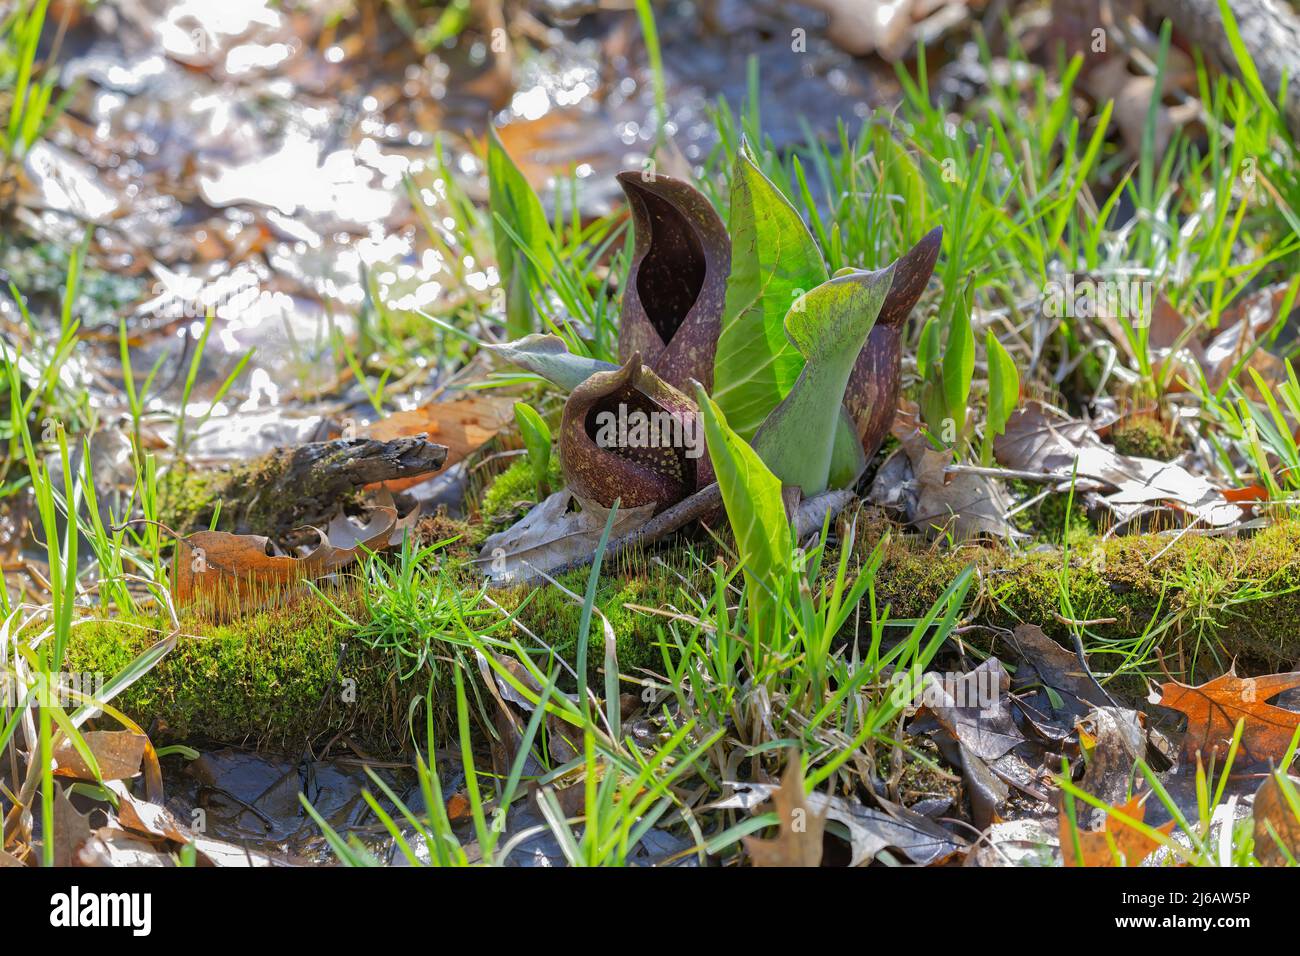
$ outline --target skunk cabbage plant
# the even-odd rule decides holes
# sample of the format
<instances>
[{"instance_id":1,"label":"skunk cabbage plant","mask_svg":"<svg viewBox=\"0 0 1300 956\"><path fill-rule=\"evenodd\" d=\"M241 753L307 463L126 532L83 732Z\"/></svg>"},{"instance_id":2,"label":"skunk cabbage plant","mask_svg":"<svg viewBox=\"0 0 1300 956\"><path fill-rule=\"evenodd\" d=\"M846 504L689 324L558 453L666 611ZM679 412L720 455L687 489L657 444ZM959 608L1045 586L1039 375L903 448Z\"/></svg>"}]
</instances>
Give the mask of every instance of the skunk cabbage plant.
<instances>
[{"instance_id":1,"label":"skunk cabbage plant","mask_svg":"<svg viewBox=\"0 0 1300 956\"><path fill-rule=\"evenodd\" d=\"M714 481L713 463L704 448L704 423L694 395L711 395L717 410L783 485L797 487L806 496L855 483L892 424L899 395L902 327L934 273L943 231L935 228L895 262L877 271L846 269L830 277L815 243L794 207L759 170L747 146L738 153L732 187L730 235L707 198L687 183L668 177L626 172L618 176L632 212L633 254L621 308L619 365L572 354L557 336L533 335L492 349L503 357L570 390L559 431L559 455L566 482L577 497L606 506L667 508Z\"/></svg>"}]
</instances>

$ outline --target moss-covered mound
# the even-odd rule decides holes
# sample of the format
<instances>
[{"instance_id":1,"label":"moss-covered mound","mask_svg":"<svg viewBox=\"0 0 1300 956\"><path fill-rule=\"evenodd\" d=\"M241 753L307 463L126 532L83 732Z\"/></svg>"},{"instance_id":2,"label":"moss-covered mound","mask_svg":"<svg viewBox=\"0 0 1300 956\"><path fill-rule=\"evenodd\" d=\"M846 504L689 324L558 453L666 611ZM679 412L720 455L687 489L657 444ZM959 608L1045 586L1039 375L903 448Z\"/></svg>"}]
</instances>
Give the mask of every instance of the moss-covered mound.
<instances>
[{"instance_id":1,"label":"moss-covered mound","mask_svg":"<svg viewBox=\"0 0 1300 956\"><path fill-rule=\"evenodd\" d=\"M690 613L681 593L681 580L661 566L624 566L619 572L614 561L603 572L597 588L595 607L607 618L614 632L620 671L632 675L644 668L663 673L662 643L671 616L677 612ZM553 587L530 588L521 586L493 595L502 607L515 613L518 624L545 640L560 655L571 662L575 660L582 607L581 602ZM593 614L588 643L588 660L593 668L602 666L605 654L603 625ZM575 595L585 593L588 572L579 569L555 579ZM527 647L531 642L526 639L521 642Z\"/></svg>"},{"instance_id":2,"label":"moss-covered mound","mask_svg":"<svg viewBox=\"0 0 1300 956\"><path fill-rule=\"evenodd\" d=\"M1069 638L1069 619L1088 622L1089 650L1128 654L1144 634L1153 634L1165 658L1208 678L1237 660L1242 671L1287 668L1300 659L1300 521L1289 521L1245 538L1141 535L1077 540L1064 563L1059 548L1025 552L973 545L955 548L894 535L877 579L878 607L889 606L891 619L920 617L967 564L975 564L980 576L967 612L970 622L1008 628L1022 621L1037 624L1060 641ZM404 681L391 654L373 649L320 600L305 595L286 605L226 624L187 621L176 647L161 664L122 694L114 703L144 726L154 726L164 737L243 741L293 749L311 740L343 733L371 749L393 751L404 745L409 701L426 693L428 678L420 673ZM633 675L643 667L662 673L662 640L671 618L641 609L690 611L680 591L686 562L674 569L670 553L657 561L631 555L613 559L603 569L596 602L614 629L621 671ZM517 612L517 629L526 647L535 645L525 627L570 661L575 659L581 604L558 589L548 586L493 592L493 598L505 612ZM68 668L111 676L162 636L155 621L104 621L77 626L69 652ZM591 628L588 659L594 671L604 663L604 635L598 619ZM573 593L584 592L588 572L578 569L558 579ZM335 596L351 617L363 621L365 613L355 593ZM858 548L872 547L884 528L859 528ZM465 593L472 594L471 571L464 571ZM1100 672L1110 669L1103 655L1094 664ZM444 712L450 702L442 691L438 705Z\"/></svg>"},{"instance_id":3,"label":"moss-covered mound","mask_svg":"<svg viewBox=\"0 0 1300 956\"><path fill-rule=\"evenodd\" d=\"M346 732L365 745L393 750L401 745L408 698L425 688L402 687L390 657L350 638L352 632L323 603L303 597L282 608L255 613L236 622L218 625L198 620L185 620L175 648L154 668L117 697L113 704L161 739L198 739L251 743L293 750L322 735ZM113 621L85 622L74 629L66 666L73 672L101 673L107 678L121 671L131 660L165 636L157 620Z\"/></svg>"},{"instance_id":4,"label":"moss-covered mound","mask_svg":"<svg viewBox=\"0 0 1300 956\"><path fill-rule=\"evenodd\" d=\"M199 618L184 618L175 648L156 666L114 699L114 705L161 739L202 739L294 750L311 741L345 733L365 749L389 753L405 747L409 703L428 692L428 671L402 676L411 662L373 648L321 600L304 594L281 607L220 624ZM630 571L603 577L596 603L615 631L620 668L627 672L646 667L662 670L658 642L665 619L628 609L625 604L662 608L679 598L670 579ZM66 664L68 671L113 676L169 633L158 619L84 621L74 629ZM534 590L521 587L493 594L506 613L517 612L516 632L532 647L523 629L539 634L561 657L574 662L582 604L550 587ZM593 670L603 666L605 633L598 619L591 626L588 657ZM330 594L354 620L365 621L365 610L347 590ZM435 705L443 718L453 706L446 681L435 681ZM575 571L558 580L577 594L585 590L586 572Z\"/></svg>"},{"instance_id":5,"label":"moss-covered mound","mask_svg":"<svg viewBox=\"0 0 1300 956\"><path fill-rule=\"evenodd\" d=\"M1214 676L1236 659L1254 667L1287 667L1300 659L1300 521L1291 520L1246 537L1216 537L1190 533L1175 537L1152 534L1077 540L1065 557L1059 548L1017 553L998 548L923 546L909 540L891 544L878 577L878 600L890 604L893 617L920 616L965 566L972 564L981 572L978 593L969 612L972 622L1007 627L1023 622L1036 624L1062 642L1070 633L1069 620L1087 622L1087 632L1122 649L1149 629L1163 626L1159 639L1164 656L1190 666L1195 661L1199 676Z\"/></svg>"}]
</instances>

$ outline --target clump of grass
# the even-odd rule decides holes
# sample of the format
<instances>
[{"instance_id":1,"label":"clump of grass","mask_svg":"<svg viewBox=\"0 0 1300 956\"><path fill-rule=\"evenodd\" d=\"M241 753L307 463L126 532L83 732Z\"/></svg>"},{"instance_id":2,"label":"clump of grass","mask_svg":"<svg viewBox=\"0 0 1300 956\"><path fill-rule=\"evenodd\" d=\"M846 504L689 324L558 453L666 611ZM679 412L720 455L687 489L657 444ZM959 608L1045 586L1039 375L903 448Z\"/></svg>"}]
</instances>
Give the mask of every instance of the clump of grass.
<instances>
[{"instance_id":1,"label":"clump of grass","mask_svg":"<svg viewBox=\"0 0 1300 956\"><path fill-rule=\"evenodd\" d=\"M400 552L391 559L371 553L362 558L352 586L361 604L360 614L350 613L313 585L313 589L360 644L390 656L394 673L403 681L428 672L436 682L445 679L449 667L464 666L471 636L485 637L503 626L495 610L482 603L487 584L462 591L455 577L433 559L436 553L451 541L445 540L417 546L412 535L404 535Z\"/></svg>"},{"instance_id":2,"label":"clump of grass","mask_svg":"<svg viewBox=\"0 0 1300 956\"><path fill-rule=\"evenodd\" d=\"M636 676L657 668L673 605L682 605L680 572L665 565L640 561L625 565L623 571L607 572L597 584L592 605L608 623L614 636L619 667L623 673ZM557 587L544 586L534 589L518 587L493 595L503 610L512 614L512 626L522 635L527 631L542 637L562 659L573 663L577 658L577 640L583 608ZM593 668L600 667L604 653L604 634L599 631L589 633L588 658ZM587 573L580 569L557 577L560 586L572 592L581 589Z\"/></svg>"},{"instance_id":3,"label":"clump of grass","mask_svg":"<svg viewBox=\"0 0 1300 956\"><path fill-rule=\"evenodd\" d=\"M53 97L57 77L44 65L38 63L36 58L50 0L22 0L0 18L0 106L3 110L4 122L0 126L0 154L4 155L0 169L0 189L7 193L13 163L22 159L62 111L71 93L68 89L57 99Z\"/></svg>"}]
</instances>

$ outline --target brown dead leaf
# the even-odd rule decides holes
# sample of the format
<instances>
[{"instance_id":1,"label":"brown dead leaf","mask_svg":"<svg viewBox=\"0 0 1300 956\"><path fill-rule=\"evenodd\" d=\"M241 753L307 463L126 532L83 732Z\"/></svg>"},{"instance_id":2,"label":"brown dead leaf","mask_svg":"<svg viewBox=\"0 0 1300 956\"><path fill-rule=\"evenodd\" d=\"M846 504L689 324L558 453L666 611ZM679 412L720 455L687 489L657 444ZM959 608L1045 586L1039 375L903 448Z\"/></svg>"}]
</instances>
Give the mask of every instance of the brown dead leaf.
<instances>
[{"instance_id":1,"label":"brown dead leaf","mask_svg":"<svg viewBox=\"0 0 1300 956\"><path fill-rule=\"evenodd\" d=\"M1189 720L1181 751L1192 762L1199 751L1205 761L1216 751L1226 755L1237 721L1245 719L1239 754L1255 765L1281 760L1300 721L1300 714L1268 703L1269 699L1284 691L1300 686L1300 672L1266 675L1254 678L1241 678L1231 672L1201 685L1192 687L1173 680L1161 685L1160 705L1185 713Z\"/></svg>"},{"instance_id":2,"label":"brown dead leaf","mask_svg":"<svg viewBox=\"0 0 1300 956\"><path fill-rule=\"evenodd\" d=\"M483 394L473 394L450 401L432 403L410 411L397 412L361 430L361 436L385 441L403 437L426 434L429 440L447 447L447 458L440 472L444 473L453 465L474 453L495 436L513 420L513 399ZM401 491L428 479L430 475L425 474L381 483L392 492Z\"/></svg>"},{"instance_id":3,"label":"brown dead leaf","mask_svg":"<svg viewBox=\"0 0 1300 956\"><path fill-rule=\"evenodd\" d=\"M109 786L118 798L117 819L123 828L151 837L166 839L182 844L192 842L193 835L188 828L182 825L169 810L160 805L133 797L124 784L117 783Z\"/></svg>"},{"instance_id":4,"label":"brown dead leaf","mask_svg":"<svg viewBox=\"0 0 1300 956\"><path fill-rule=\"evenodd\" d=\"M920 697L923 704L911 729L915 731L934 721L937 726L933 737L947 759L961 769L976 826L982 829L996 821L1010 795L1009 781L1032 774L1013 752L1026 742L1013 720L1009 695L1010 678L997 658L990 658L971 672L956 676L927 672L922 677Z\"/></svg>"},{"instance_id":5,"label":"brown dead leaf","mask_svg":"<svg viewBox=\"0 0 1300 956\"><path fill-rule=\"evenodd\" d=\"M1030 663L1044 684L1075 699L1080 704L1103 706L1109 704L1110 700L1092 675L1084 669L1078 657L1047 636L1038 625L1022 623L1013 630L1013 644L1025 660Z\"/></svg>"},{"instance_id":6,"label":"brown dead leaf","mask_svg":"<svg viewBox=\"0 0 1300 956\"><path fill-rule=\"evenodd\" d=\"M837 46L854 56L867 56L876 52L885 60L894 62L902 58L914 47L913 28L924 4L911 0L809 0L809 5L825 12L829 20L827 35Z\"/></svg>"},{"instance_id":7,"label":"brown dead leaf","mask_svg":"<svg viewBox=\"0 0 1300 956\"><path fill-rule=\"evenodd\" d=\"M1269 496L1267 489L1257 484L1251 484L1244 487L1224 489L1222 493L1227 501L1237 504L1244 504L1248 505L1254 502L1267 501Z\"/></svg>"},{"instance_id":8,"label":"brown dead leaf","mask_svg":"<svg viewBox=\"0 0 1300 956\"><path fill-rule=\"evenodd\" d=\"M1157 89L1155 77L1131 71L1127 56L1110 54L1095 61L1082 79L1082 86L1097 103L1113 101L1115 122L1127 151L1133 157L1140 156L1151 102ZM1156 110L1154 144L1158 156L1165 152L1175 131L1198 116L1200 109L1199 103L1177 102L1161 102ZM1160 91L1161 101L1171 100L1178 91L1191 91L1195 90L1196 76L1192 59L1176 46L1168 50Z\"/></svg>"},{"instance_id":9,"label":"brown dead leaf","mask_svg":"<svg viewBox=\"0 0 1300 956\"><path fill-rule=\"evenodd\" d=\"M994 441L995 459L1006 468L1051 474L1065 483L1076 479L1078 488L1108 486L1113 490L1103 498L1121 520L1147 504L1161 504L1191 515L1214 528L1238 523L1242 509L1225 498L1221 490L1204 478L1175 463L1122 454L1103 442L1091 426L1038 401L1027 402L1012 415L1003 434Z\"/></svg>"},{"instance_id":10,"label":"brown dead leaf","mask_svg":"<svg viewBox=\"0 0 1300 956\"><path fill-rule=\"evenodd\" d=\"M1080 786L1087 792L1113 805L1118 805L1127 795L1136 776L1135 765L1146 756L1147 734L1138 711L1111 706L1098 706L1076 725L1081 749L1087 754L1086 767ZM1081 824L1099 825L1104 811L1081 804L1076 804L1077 815Z\"/></svg>"},{"instance_id":11,"label":"brown dead leaf","mask_svg":"<svg viewBox=\"0 0 1300 956\"><path fill-rule=\"evenodd\" d=\"M328 551L322 558L325 570L331 571L347 565L361 557L364 551L375 551L387 547L398 522L396 509L390 506L380 506L371 511L364 525L359 525L342 512L330 522L321 538L328 543Z\"/></svg>"},{"instance_id":12,"label":"brown dead leaf","mask_svg":"<svg viewBox=\"0 0 1300 956\"><path fill-rule=\"evenodd\" d=\"M1287 294L1287 284L1279 283L1261 290L1243 299L1223 314L1219 331L1204 349L1204 366L1207 379L1211 387L1217 389L1245 357L1245 367L1254 369L1269 384L1286 381L1285 364L1275 355L1262 347L1249 351L1262 336L1270 332L1278 321L1286 318L1278 315ZM1240 374L1238 380L1246 394L1257 401L1261 398L1253 379L1247 374Z\"/></svg>"},{"instance_id":13,"label":"brown dead leaf","mask_svg":"<svg viewBox=\"0 0 1300 956\"><path fill-rule=\"evenodd\" d=\"M568 489L562 489L543 500L512 527L486 538L478 559L481 568L495 586L525 583L539 577L538 572L549 572L595 550L610 512L596 503L576 498ZM618 509L611 532L611 540L638 528L652 516L656 504L650 503L639 507ZM568 511L571 498L581 505L580 511Z\"/></svg>"},{"instance_id":14,"label":"brown dead leaf","mask_svg":"<svg viewBox=\"0 0 1300 956\"><path fill-rule=\"evenodd\" d=\"M582 122L582 111L575 109L552 109L536 119L524 119L506 124L497 130L501 143L524 177L536 189L542 189L552 177L563 174L579 162L590 162L591 141L580 135L580 131L589 125ZM485 135L479 142L481 150L486 151L488 139Z\"/></svg>"},{"instance_id":15,"label":"brown dead leaf","mask_svg":"<svg viewBox=\"0 0 1300 956\"><path fill-rule=\"evenodd\" d=\"M944 729L973 753L985 761L995 761L1025 741L1012 718L1008 696L1011 679L998 659L991 657L972 671L958 676L943 676L935 672L926 672L922 678L922 700Z\"/></svg>"},{"instance_id":16,"label":"brown dead leaf","mask_svg":"<svg viewBox=\"0 0 1300 956\"><path fill-rule=\"evenodd\" d=\"M1093 476L1109 481L1115 452L1103 444L1088 423L1071 417L1044 403L1030 400L1024 403L1011 415L1004 432L994 440L995 459L1005 467L1018 470L1030 470L1069 477L1077 457L1080 477ZM1122 480L1122 473L1114 476Z\"/></svg>"},{"instance_id":17,"label":"brown dead leaf","mask_svg":"<svg viewBox=\"0 0 1300 956\"><path fill-rule=\"evenodd\" d=\"M1300 819L1285 795L1280 780L1281 772L1275 771L1266 778L1256 793L1253 805L1255 856L1263 866L1286 866L1292 860L1300 860ZM1292 790L1300 786L1300 779L1288 777Z\"/></svg>"},{"instance_id":18,"label":"brown dead leaf","mask_svg":"<svg viewBox=\"0 0 1300 956\"><path fill-rule=\"evenodd\" d=\"M1068 867L1097 867L1136 866L1162 844L1108 813L1103 831L1073 831L1064 807L1059 812L1060 844L1064 865ZM1134 796L1126 804L1114 806L1118 811L1138 822L1144 822L1146 809L1143 797ZM1169 836L1174 826L1173 820L1156 829L1161 833Z\"/></svg>"},{"instance_id":19,"label":"brown dead leaf","mask_svg":"<svg viewBox=\"0 0 1300 956\"><path fill-rule=\"evenodd\" d=\"M386 547L397 520L396 510L388 505L374 508L366 525L360 529L344 518L332 522L329 531L315 529L321 541L312 552L302 557L268 554L269 539L263 536L216 531L200 531L180 539L173 570L176 601L180 607L199 603L206 610L225 616L262 606L277 595L293 589L305 581L340 569L358 558L363 548L374 550ZM342 546L336 546L330 538L334 533L343 536Z\"/></svg>"},{"instance_id":20,"label":"brown dead leaf","mask_svg":"<svg viewBox=\"0 0 1300 956\"><path fill-rule=\"evenodd\" d=\"M900 441L911 467L911 480L907 482L915 491L914 510L906 516L912 525L928 533L949 533L962 540L986 535L1013 539L1019 534L1005 517L1010 507L1010 500L1001 484L987 477L966 472L948 474L946 470L952 462L952 454L935 450L919 430L913 429L900 435ZM878 494L873 485L873 498Z\"/></svg>"},{"instance_id":21,"label":"brown dead leaf","mask_svg":"<svg viewBox=\"0 0 1300 956\"><path fill-rule=\"evenodd\" d=\"M851 854L849 867L867 865L886 849L897 849L918 866L930 866L946 861L968 849L966 842L935 821L914 810L891 802L877 794L876 801L882 809L868 808L855 799L813 791L807 795L805 804L808 810L840 823L847 831ZM732 784L735 790L732 795L713 805L715 809L729 808L754 810L770 799L780 787L770 784L745 782Z\"/></svg>"},{"instance_id":22,"label":"brown dead leaf","mask_svg":"<svg viewBox=\"0 0 1300 956\"><path fill-rule=\"evenodd\" d=\"M102 779L106 781L130 778L138 774L148 745L148 738L141 734L124 731L91 731L83 733L83 739L96 760ZM95 776L81 754L68 739L64 739L55 750L56 775L83 780L94 780Z\"/></svg>"},{"instance_id":23,"label":"brown dead leaf","mask_svg":"<svg viewBox=\"0 0 1300 956\"><path fill-rule=\"evenodd\" d=\"M89 815L83 815L75 809L64 787L56 785L53 803L54 834L44 837L53 841L54 866L64 867L74 865L79 851L91 837L92 833L89 821Z\"/></svg>"},{"instance_id":24,"label":"brown dead leaf","mask_svg":"<svg viewBox=\"0 0 1300 956\"><path fill-rule=\"evenodd\" d=\"M808 805L800 754L792 751L780 787L773 791L770 798L778 818L778 836L772 839L744 836L744 844L754 865L758 867L817 867L821 864L826 810L815 814Z\"/></svg>"},{"instance_id":25,"label":"brown dead leaf","mask_svg":"<svg viewBox=\"0 0 1300 956\"><path fill-rule=\"evenodd\" d=\"M471 805L465 794L461 792L455 792L447 799L446 810L449 821L454 825L458 825L468 822L471 818Z\"/></svg>"},{"instance_id":26,"label":"brown dead leaf","mask_svg":"<svg viewBox=\"0 0 1300 956\"><path fill-rule=\"evenodd\" d=\"M268 554L269 538L258 535L246 535L217 531L199 531L181 539L173 569L177 604L184 606L202 600L218 608L239 606L248 603L259 603L275 593L289 589L322 570L319 565L307 559Z\"/></svg>"}]
</instances>

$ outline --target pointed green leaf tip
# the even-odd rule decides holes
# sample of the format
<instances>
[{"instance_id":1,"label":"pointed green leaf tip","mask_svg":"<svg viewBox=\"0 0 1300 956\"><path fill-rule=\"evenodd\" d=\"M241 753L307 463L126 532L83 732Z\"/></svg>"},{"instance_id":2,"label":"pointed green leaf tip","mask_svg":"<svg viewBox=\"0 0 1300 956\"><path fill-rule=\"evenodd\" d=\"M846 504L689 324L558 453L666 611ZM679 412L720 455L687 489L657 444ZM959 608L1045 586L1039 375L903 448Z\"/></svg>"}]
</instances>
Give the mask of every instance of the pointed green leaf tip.
<instances>
[{"instance_id":1,"label":"pointed green leaf tip","mask_svg":"<svg viewBox=\"0 0 1300 956\"><path fill-rule=\"evenodd\" d=\"M787 396L766 419L754 437L754 449L783 484L798 486L806 497L825 491L830 477L837 428L841 427L843 399L852 369L873 326L893 280L893 265L878 271L855 271L824 282L796 302L784 321L789 340L804 359L803 369Z\"/></svg>"},{"instance_id":2,"label":"pointed green leaf tip","mask_svg":"<svg viewBox=\"0 0 1300 956\"><path fill-rule=\"evenodd\" d=\"M552 445L552 433L546 422L536 410L526 403L516 402L514 406L515 418L527 451L528 460L533 472L535 486L540 500L546 496L546 489Z\"/></svg>"},{"instance_id":3,"label":"pointed green leaf tip","mask_svg":"<svg viewBox=\"0 0 1300 956\"><path fill-rule=\"evenodd\" d=\"M1020 386L1018 370L1012 357L990 329L986 335L986 352L989 380L988 408L983 445L981 451L981 463L986 466L993 464L993 441L1005 431L1007 423L1018 403Z\"/></svg>"},{"instance_id":4,"label":"pointed green leaf tip","mask_svg":"<svg viewBox=\"0 0 1300 956\"><path fill-rule=\"evenodd\" d=\"M557 335L535 333L519 339L501 344L482 343L481 347L511 363L543 377L564 390L571 391L597 372L618 370L619 366L605 361L571 353L566 342Z\"/></svg>"},{"instance_id":5,"label":"pointed green leaf tip","mask_svg":"<svg viewBox=\"0 0 1300 956\"><path fill-rule=\"evenodd\" d=\"M969 301L964 300L953 313L942 361L942 390L948 418L952 418L957 436L964 435L968 409L967 405L974 371L975 345Z\"/></svg>"}]
</instances>

